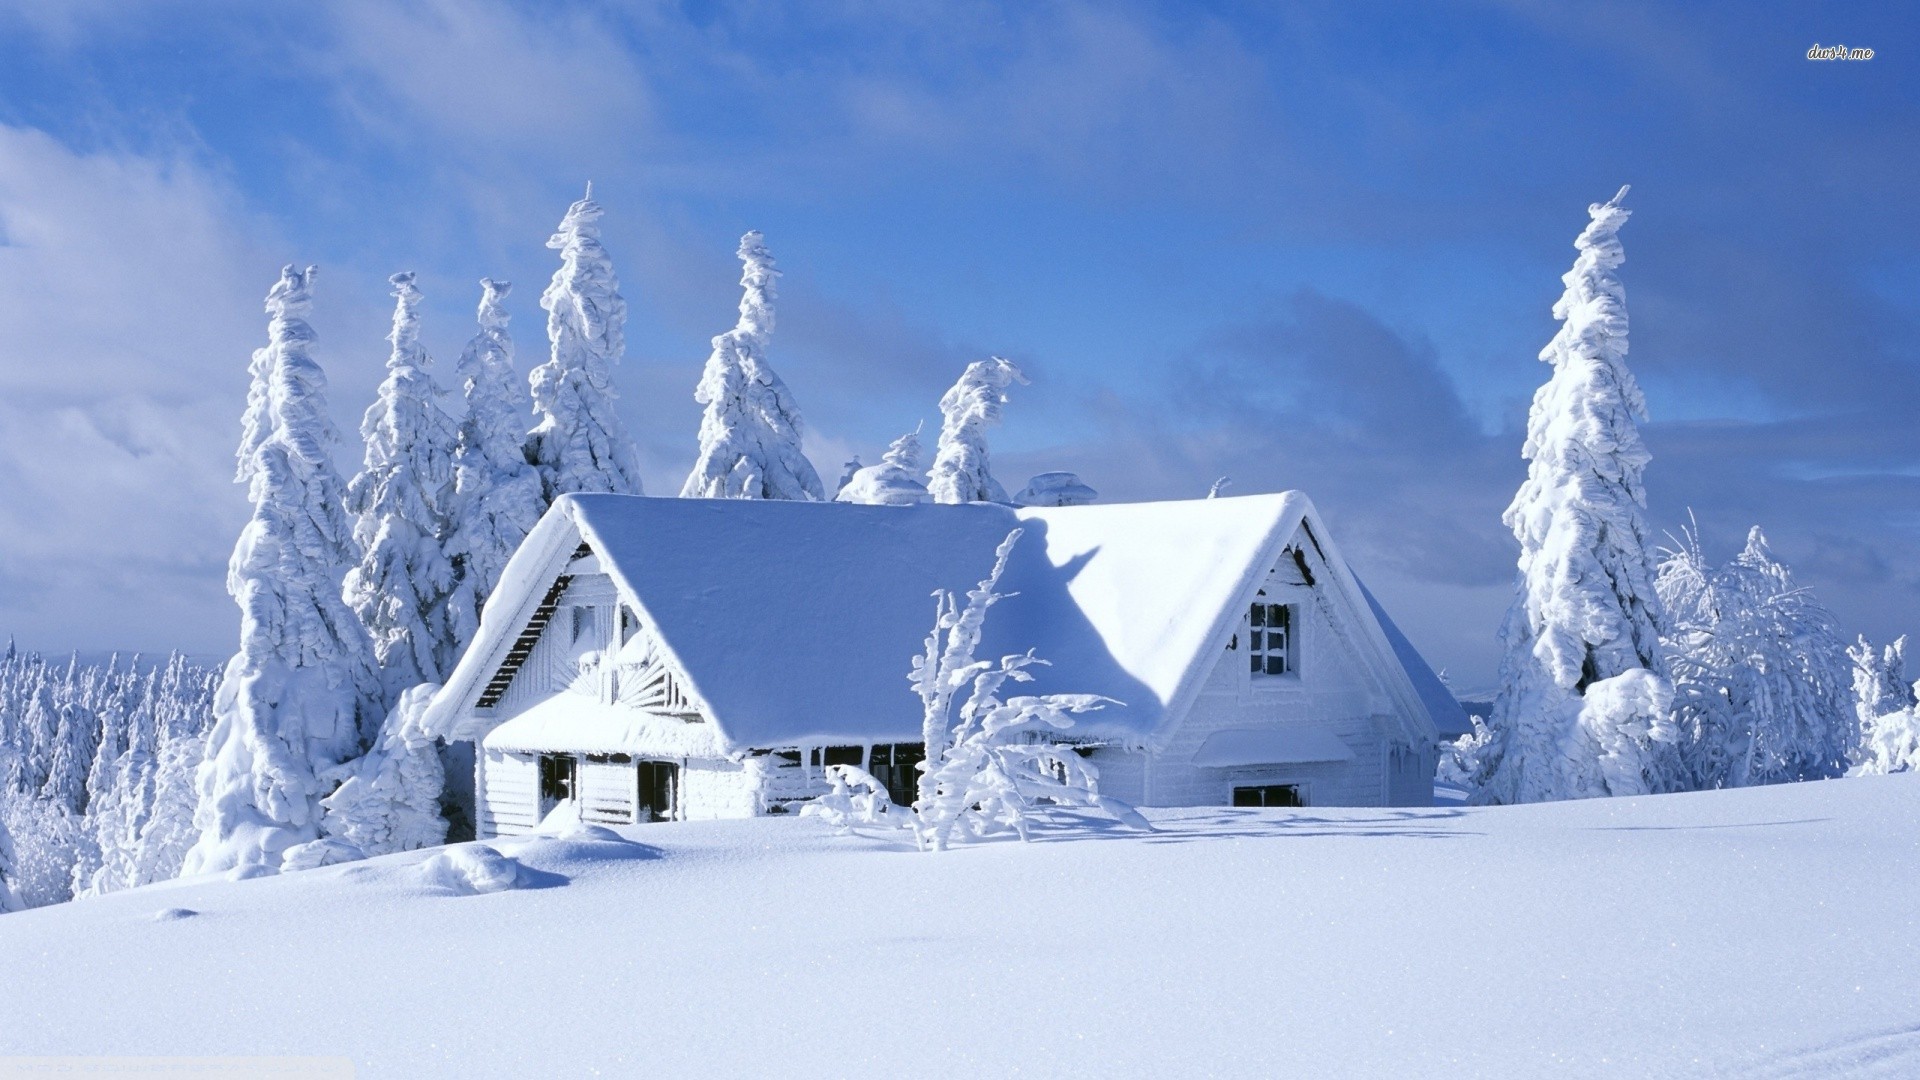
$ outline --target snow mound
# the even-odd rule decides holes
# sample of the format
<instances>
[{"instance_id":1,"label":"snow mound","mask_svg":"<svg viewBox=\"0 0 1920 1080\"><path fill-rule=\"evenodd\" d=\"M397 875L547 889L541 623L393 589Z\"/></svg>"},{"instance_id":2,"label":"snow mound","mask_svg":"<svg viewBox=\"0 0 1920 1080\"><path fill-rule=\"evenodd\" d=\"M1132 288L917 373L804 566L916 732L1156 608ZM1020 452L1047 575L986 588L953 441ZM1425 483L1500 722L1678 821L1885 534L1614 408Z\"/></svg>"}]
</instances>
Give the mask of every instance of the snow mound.
<instances>
[{"instance_id":1,"label":"snow mound","mask_svg":"<svg viewBox=\"0 0 1920 1080\"><path fill-rule=\"evenodd\" d=\"M177 921L197 916L200 913L193 909L181 907L167 907L154 912L151 917L153 922L166 922Z\"/></svg>"},{"instance_id":2,"label":"snow mound","mask_svg":"<svg viewBox=\"0 0 1920 1080\"><path fill-rule=\"evenodd\" d=\"M447 848L429 858L419 866L420 874L428 885L445 890L457 896L496 892L514 889L520 884L521 868L517 861L483 843L468 843Z\"/></svg>"},{"instance_id":3,"label":"snow mound","mask_svg":"<svg viewBox=\"0 0 1920 1080\"><path fill-rule=\"evenodd\" d=\"M1087 505L1097 500L1097 492L1082 481L1075 473L1064 471L1050 471L1033 476L1025 487L1013 497L1015 505L1026 507L1053 507Z\"/></svg>"}]
</instances>

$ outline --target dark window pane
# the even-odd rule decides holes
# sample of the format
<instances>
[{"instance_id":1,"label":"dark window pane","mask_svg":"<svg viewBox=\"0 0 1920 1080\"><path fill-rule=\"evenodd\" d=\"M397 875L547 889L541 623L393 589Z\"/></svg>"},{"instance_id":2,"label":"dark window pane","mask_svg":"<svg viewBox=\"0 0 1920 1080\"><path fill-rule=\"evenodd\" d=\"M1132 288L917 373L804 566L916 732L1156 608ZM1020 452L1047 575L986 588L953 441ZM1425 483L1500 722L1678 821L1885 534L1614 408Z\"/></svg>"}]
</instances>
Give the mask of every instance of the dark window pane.
<instances>
[{"instance_id":1,"label":"dark window pane","mask_svg":"<svg viewBox=\"0 0 1920 1080\"><path fill-rule=\"evenodd\" d=\"M1256 787L1235 787L1232 794L1233 805L1238 807L1261 806L1261 789Z\"/></svg>"},{"instance_id":2,"label":"dark window pane","mask_svg":"<svg viewBox=\"0 0 1920 1080\"><path fill-rule=\"evenodd\" d=\"M826 748L824 761L826 765L849 765L858 766L861 762L863 748L859 746L832 746Z\"/></svg>"},{"instance_id":3,"label":"dark window pane","mask_svg":"<svg viewBox=\"0 0 1920 1080\"><path fill-rule=\"evenodd\" d=\"M1263 632L1259 631L1251 631L1249 635L1249 648L1254 651L1258 651L1263 648L1264 636Z\"/></svg>"},{"instance_id":4,"label":"dark window pane","mask_svg":"<svg viewBox=\"0 0 1920 1080\"><path fill-rule=\"evenodd\" d=\"M1287 625L1288 619L1287 608L1283 605L1268 605L1268 625L1279 627Z\"/></svg>"},{"instance_id":5,"label":"dark window pane","mask_svg":"<svg viewBox=\"0 0 1920 1080\"><path fill-rule=\"evenodd\" d=\"M1263 671L1263 660L1261 655L1256 652L1250 655L1250 664L1252 673L1259 674Z\"/></svg>"},{"instance_id":6,"label":"dark window pane","mask_svg":"<svg viewBox=\"0 0 1920 1080\"><path fill-rule=\"evenodd\" d=\"M1265 657L1265 675L1281 675L1286 673L1286 663L1284 655L1270 654Z\"/></svg>"},{"instance_id":7,"label":"dark window pane","mask_svg":"<svg viewBox=\"0 0 1920 1080\"><path fill-rule=\"evenodd\" d=\"M1265 625L1265 621L1266 605L1254 604L1251 610L1251 625L1257 627L1261 627Z\"/></svg>"}]
</instances>

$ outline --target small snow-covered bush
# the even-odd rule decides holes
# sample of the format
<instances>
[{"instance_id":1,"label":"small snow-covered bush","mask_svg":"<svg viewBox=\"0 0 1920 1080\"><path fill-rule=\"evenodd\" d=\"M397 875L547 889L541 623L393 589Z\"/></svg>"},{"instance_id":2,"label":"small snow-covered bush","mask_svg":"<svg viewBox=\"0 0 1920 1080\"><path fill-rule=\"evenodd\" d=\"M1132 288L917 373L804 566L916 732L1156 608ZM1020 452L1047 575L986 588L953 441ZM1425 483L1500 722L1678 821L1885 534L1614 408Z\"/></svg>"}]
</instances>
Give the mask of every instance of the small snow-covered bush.
<instances>
[{"instance_id":1,"label":"small snow-covered bush","mask_svg":"<svg viewBox=\"0 0 1920 1080\"><path fill-rule=\"evenodd\" d=\"M800 812L802 817L819 817L842 835L851 833L855 826L907 826L902 817L890 814L893 808L887 787L866 771L854 765L838 764L825 767L824 777L831 790L802 806Z\"/></svg>"}]
</instances>

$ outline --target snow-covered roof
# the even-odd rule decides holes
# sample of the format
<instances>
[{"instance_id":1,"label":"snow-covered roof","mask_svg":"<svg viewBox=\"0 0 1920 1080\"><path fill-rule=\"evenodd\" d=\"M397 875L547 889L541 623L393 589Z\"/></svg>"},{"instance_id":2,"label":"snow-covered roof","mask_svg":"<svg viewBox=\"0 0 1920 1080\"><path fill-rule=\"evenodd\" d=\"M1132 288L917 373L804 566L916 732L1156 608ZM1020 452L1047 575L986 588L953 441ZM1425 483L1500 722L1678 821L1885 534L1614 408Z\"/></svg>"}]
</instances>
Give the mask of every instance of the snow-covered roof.
<instances>
[{"instance_id":1,"label":"snow-covered roof","mask_svg":"<svg viewBox=\"0 0 1920 1080\"><path fill-rule=\"evenodd\" d=\"M1290 724L1276 727L1222 730L1209 735L1194 755L1192 764L1203 767L1225 767L1262 765L1352 762L1356 755L1339 737L1321 727L1305 724Z\"/></svg>"},{"instance_id":2,"label":"snow-covered roof","mask_svg":"<svg viewBox=\"0 0 1920 1080\"><path fill-rule=\"evenodd\" d=\"M1453 740L1472 733L1472 723L1466 710L1452 691L1432 669L1412 643L1397 626L1365 585L1356 578L1368 605L1387 637L1408 676L1427 708L1430 717L1442 738Z\"/></svg>"},{"instance_id":3,"label":"snow-covered roof","mask_svg":"<svg viewBox=\"0 0 1920 1080\"><path fill-rule=\"evenodd\" d=\"M732 750L810 742L918 741L921 709L906 676L934 620L934 590L966 591L991 569L995 547L1013 527L1023 529L1000 588L1014 595L991 609L979 656L1034 650L1052 664L1015 692L1087 692L1121 702L1080 718L1075 734L1150 744L1187 708L1237 624L1242 607L1304 529L1335 572L1328 592L1344 599L1369 660L1418 736L1431 737L1425 709L1304 494L1290 493L1192 501L1039 508L987 504L884 506L745 500L668 499L594 494L562 496L509 564L475 642L463 657L428 721L447 731L457 727L550 582L581 542L589 545Z\"/></svg>"}]
</instances>

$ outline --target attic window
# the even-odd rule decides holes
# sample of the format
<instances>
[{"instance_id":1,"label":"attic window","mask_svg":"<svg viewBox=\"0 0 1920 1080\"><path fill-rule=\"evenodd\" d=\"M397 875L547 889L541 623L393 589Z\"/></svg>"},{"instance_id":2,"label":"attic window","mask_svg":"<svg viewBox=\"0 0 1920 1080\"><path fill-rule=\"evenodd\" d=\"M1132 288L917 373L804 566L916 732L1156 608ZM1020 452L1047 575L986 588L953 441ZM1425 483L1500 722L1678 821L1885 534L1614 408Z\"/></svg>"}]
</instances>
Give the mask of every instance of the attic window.
<instances>
[{"instance_id":1,"label":"attic window","mask_svg":"<svg viewBox=\"0 0 1920 1080\"><path fill-rule=\"evenodd\" d=\"M1293 648L1292 605L1259 602L1251 605L1248 637L1251 674L1256 678L1289 675L1297 669Z\"/></svg>"},{"instance_id":2,"label":"attic window","mask_svg":"<svg viewBox=\"0 0 1920 1080\"><path fill-rule=\"evenodd\" d=\"M577 644L584 640L593 630L596 612L593 607L585 606L576 606L572 608L571 641Z\"/></svg>"},{"instance_id":3,"label":"attic window","mask_svg":"<svg viewBox=\"0 0 1920 1080\"><path fill-rule=\"evenodd\" d=\"M619 621L620 627L619 642L623 645L630 641L639 627L639 619L629 608L622 604L619 609Z\"/></svg>"}]
</instances>

